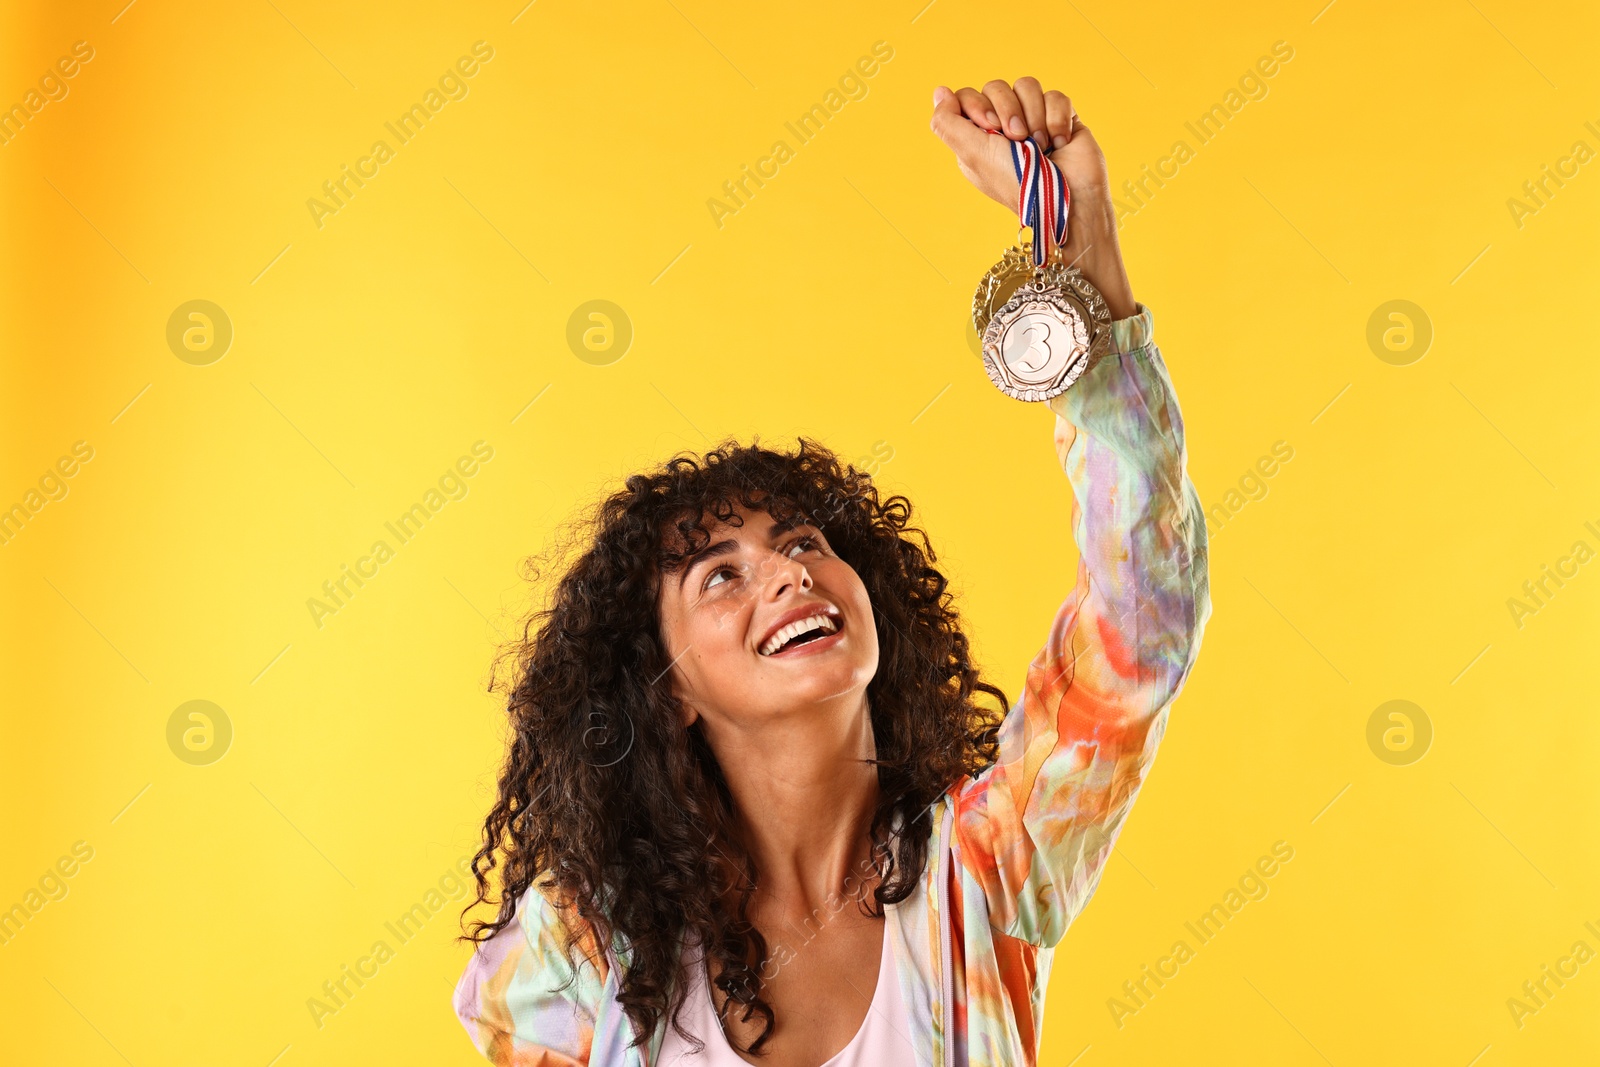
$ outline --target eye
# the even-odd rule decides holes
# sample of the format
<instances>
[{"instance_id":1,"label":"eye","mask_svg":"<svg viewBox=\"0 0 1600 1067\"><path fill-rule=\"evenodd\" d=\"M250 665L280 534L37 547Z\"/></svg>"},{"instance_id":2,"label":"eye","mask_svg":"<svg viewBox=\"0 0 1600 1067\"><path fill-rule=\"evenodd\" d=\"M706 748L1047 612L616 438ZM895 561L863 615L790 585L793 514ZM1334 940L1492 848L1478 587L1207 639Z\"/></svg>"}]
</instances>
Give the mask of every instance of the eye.
<instances>
[{"instance_id":1,"label":"eye","mask_svg":"<svg viewBox=\"0 0 1600 1067\"><path fill-rule=\"evenodd\" d=\"M708 573L703 589L709 589L720 583L712 581L718 574L727 573L731 573L737 575L738 571L734 567L724 564L714 568Z\"/></svg>"},{"instance_id":2,"label":"eye","mask_svg":"<svg viewBox=\"0 0 1600 1067\"><path fill-rule=\"evenodd\" d=\"M811 549L821 550L821 543L819 538L814 535L806 534L795 539L790 545L788 550L788 554L792 555L794 549L798 546L804 546Z\"/></svg>"},{"instance_id":3,"label":"eye","mask_svg":"<svg viewBox=\"0 0 1600 1067\"><path fill-rule=\"evenodd\" d=\"M805 547L811 549L822 550L822 538L813 534L801 534L784 547L784 553L791 556L796 547ZM711 581L724 571L735 574L739 574L739 569L729 563L721 563L706 574L706 584L702 585L701 590L712 589L723 583Z\"/></svg>"}]
</instances>

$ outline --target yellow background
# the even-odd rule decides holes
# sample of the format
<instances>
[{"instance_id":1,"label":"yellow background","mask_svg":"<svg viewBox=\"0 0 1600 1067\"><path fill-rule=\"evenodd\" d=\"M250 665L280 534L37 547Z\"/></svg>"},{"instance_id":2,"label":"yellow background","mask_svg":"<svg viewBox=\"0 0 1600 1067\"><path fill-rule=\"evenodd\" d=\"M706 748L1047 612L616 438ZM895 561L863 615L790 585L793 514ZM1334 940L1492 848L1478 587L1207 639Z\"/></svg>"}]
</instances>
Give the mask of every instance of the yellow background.
<instances>
[{"instance_id":1,"label":"yellow background","mask_svg":"<svg viewBox=\"0 0 1600 1067\"><path fill-rule=\"evenodd\" d=\"M1186 138L1196 154L1122 229L1135 296L1148 305L1187 420L1190 471L1210 507L1281 440L1295 453L1212 537L1213 620L1154 769L1095 899L1055 956L1042 1063L1551 1064L1599 1057L1600 963L1592 960L1519 1028L1506 1002L1600 925L1593 655L1600 612L1600 564L1588 563L1519 629L1506 602L1581 539L1600 550L1593 317L1600 176L1591 162L1519 228L1506 202L1600 125L1593 9L1504 3L1073 4L712 5L701 0L371 5L114 0L9 6L0 38L0 104L16 103L77 40L96 54L0 153L5 232L0 506L10 507L79 439L95 454L0 553L3 621L0 908L19 901L77 840L95 854L0 952L0 1059L26 1064L477 1063L448 999L466 956L446 909L319 1029L306 1006L473 846L502 748L500 711L483 688L491 654L526 602L517 562L625 473L723 436L815 434L852 459L889 444L879 482L911 497L955 581L984 666L1012 696L1073 574L1068 487L1050 446L1051 416L998 394L963 337L973 284L1016 232L1005 211L969 188L928 126L931 88L1032 74L1070 93L1122 182ZM479 439L495 449L470 486L320 629L305 606ZM1296 850L1269 887L1119 1029L1107 1005L1280 839ZM480 39L495 58L320 229L306 205ZM573 309L598 298L624 308L635 334L624 357L604 367L578 360L564 339ZM167 348L167 318L193 298L225 308L236 335L223 359L194 367ZM223 707L235 736L219 763L187 766L166 745L168 717L196 698ZM1391 766L1367 746L1368 717L1392 698L1420 705L1435 733L1421 761ZM1435 337L1421 360L1394 367L1367 346L1368 317L1395 298L1424 308ZM809 145L784 130L880 39L895 53ZM1184 131L1281 39L1295 54L1208 145ZM719 229L705 203L782 138L795 158Z\"/></svg>"}]
</instances>

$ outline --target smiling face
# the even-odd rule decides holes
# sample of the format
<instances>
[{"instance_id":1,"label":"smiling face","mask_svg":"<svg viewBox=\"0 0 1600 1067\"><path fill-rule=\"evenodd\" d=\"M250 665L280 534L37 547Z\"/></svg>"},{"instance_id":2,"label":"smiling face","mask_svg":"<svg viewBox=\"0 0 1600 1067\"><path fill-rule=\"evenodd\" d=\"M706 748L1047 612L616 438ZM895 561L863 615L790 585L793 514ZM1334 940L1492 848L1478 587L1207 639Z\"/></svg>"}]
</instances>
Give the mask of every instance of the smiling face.
<instances>
[{"instance_id":1,"label":"smiling face","mask_svg":"<svg viewBox=\"0 0 1600 1067\"><path fill-rule=\"evenodd\" d=\"M711 732L757 726L788 715L824 712L838 716L842 730L865 709L865 692L878 667L878 646L872 608L865 586L853 568L833 552L820 528L805 522L779 528L767 512L736 505L728 524L708 525L709 541L680 571L662 574L658 606L661 634L672 663L672 684L686 711L686 725L701 717Z\"/></svg>"}]
</instances>

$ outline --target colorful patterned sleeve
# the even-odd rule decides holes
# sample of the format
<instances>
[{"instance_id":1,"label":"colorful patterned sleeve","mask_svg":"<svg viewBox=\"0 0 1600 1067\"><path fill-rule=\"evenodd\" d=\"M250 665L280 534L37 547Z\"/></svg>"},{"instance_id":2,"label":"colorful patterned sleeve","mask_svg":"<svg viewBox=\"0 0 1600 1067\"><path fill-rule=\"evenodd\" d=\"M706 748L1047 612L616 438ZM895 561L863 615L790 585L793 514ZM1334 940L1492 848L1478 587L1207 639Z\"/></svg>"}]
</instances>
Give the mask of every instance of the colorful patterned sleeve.
<instances>
[{"instance_id":1,"label":"colorful patterned sleeve","mask_svg":"<svg viewBox=\"0 0 1600 1067\"><path fill-rule=\"evenodd\" d=\"M582 963L584 953L580 948L577 981L565 990L558 990L574 973L562 950L568 927L540 891L531 887L520 901L515 919L478 947L457 985L453 1003L455 1011L477 1049L496 1067L582 1067L589 1063L594 1037L594 1006L599 1002L603 979L594 968Z\"/></svg>"},{"instance_id":2,"label":"colorful patterned sleeve","mask_svg":"<svg viewBox=\"0 0 1600 1067\"><path fill-rule=\"evenodd\" d=\"M1075 587L1057 611L1044 646L1029 666L1023 692L1000 728L1000 760L981 775L955 785L957 854L970 877L981 887L994 929L1044 948L1055 945L1091 896L1165 729L1167 714L1194 664L1210 609L1205 523L1197 492L1187 476L1182 418L1165 365L1152 339L1150 310L1140 303L1135 315L1114 322L1111 350L1068 391L1051 400L1057 456L1073 490L1072 526L1079 557Z\"/></svg>"}]
</instances>

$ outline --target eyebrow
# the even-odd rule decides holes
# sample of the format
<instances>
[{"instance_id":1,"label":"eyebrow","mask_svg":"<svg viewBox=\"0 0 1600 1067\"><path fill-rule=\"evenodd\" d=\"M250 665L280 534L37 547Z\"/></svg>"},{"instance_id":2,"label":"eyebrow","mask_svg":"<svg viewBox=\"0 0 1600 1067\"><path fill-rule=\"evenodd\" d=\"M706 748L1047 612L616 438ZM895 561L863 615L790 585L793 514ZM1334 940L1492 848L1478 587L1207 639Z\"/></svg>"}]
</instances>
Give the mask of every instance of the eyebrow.
<instances>
[{"instance_id":1,"label":"eyebrow","mask_svg":"<svg viewBox=\"0 0 1600 1067\"><path fill-rule=\"evenodd\" d=\"M681 591L690 573L701 564L715 558L730 554L736 550L737 542L730 537L697 551L685 561L679 571L678 587ZM809 524L805 519L796 516L785 522L774 521L767 531L769 541L778 535Z\"/></svg>"}]
</instances>

